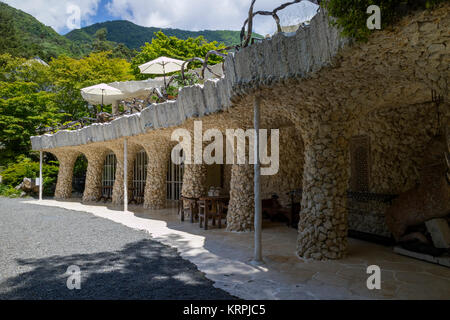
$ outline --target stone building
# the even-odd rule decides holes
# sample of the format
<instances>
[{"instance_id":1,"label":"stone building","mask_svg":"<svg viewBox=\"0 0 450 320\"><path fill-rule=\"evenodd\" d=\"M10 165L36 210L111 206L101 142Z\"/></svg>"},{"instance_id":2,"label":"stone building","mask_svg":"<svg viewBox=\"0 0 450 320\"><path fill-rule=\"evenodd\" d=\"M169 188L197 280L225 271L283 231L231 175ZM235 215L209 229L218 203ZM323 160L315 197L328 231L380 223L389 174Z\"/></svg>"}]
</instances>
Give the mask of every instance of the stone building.
<instances>
[{"instance_id":1,"label":"stone building","mask_svg":"<svg viewBox=\"0 0 450 320\"><path fill-rule=\"evenodd\" d=\"M71 198L71 181L74 164L78 156L84 155L88 162L83 202L94 201L101 196L106 156L115 154L112 202L117 205L123 203L124 155L123 138L127 138L128 182L133 183L133 164L139 154L147 154L144 194L144 208L155 209L166 207L170 183L181 183L180 179L168 182L167 175L173 142L169 139L175 128L193 129L194 120L202 120L204 131L215 127L224 133L227 128L251 128L253 124L253 102L256 95L261 98L261 128L280 129L280 169L276 175L262 177L263 200L276 193L283 205L289 202L288 191L302 188L300 219L298 226L297 255L307 259L339 259L346 254L348 228L383 236L391 236L385 224L384 212L389 203L372 199L358 201L349 197L349 193L399 194L411 188L419 181L421 164L428 145L449 124L450 110L448 101L450 5L446 3L432 11L418 12L406 17L390 29L374 32L367 43L355 43L340 36L338 30L330 24L326 13L320 11L308 25L291 34L279 34L229 55L224 61L224 77L207 81L202 85L183 87L176 101L150 105L140 113L122 117L105 124L96 124L74 131L64 131L31 138L33 149L52 153L58 158L60 165L55 199ZM209 185L220 185L231 194L226 228L230 231L250 231L253 226L253 169L251 165L226 165L222 167L194 164L185 166L182 178L182 195L199 196L205 193ZM433 96L441 96L441 103L432 100Z\"/></svg>"}]
</instances>

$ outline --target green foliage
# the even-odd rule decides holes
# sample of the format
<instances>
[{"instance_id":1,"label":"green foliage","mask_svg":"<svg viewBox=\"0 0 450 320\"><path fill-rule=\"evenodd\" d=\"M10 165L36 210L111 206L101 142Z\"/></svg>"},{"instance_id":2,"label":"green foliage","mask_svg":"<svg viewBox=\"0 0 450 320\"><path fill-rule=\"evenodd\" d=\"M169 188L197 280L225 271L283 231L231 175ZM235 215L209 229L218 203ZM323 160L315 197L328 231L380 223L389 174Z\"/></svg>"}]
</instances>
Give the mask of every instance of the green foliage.
<instances>
[{"instance_id":1,"label":"green foliage","mask_svg":"<svg viewBox=\"0 0 450 320\"><path fill-rule=\"evenodd\" d=\"M129 62L131 62L133 57L136 56L137 52L137 51L133 49L134 50L129 49L128 47L121 43L120 43L113 47L113 48L111 52L111 57L114 58L121 58L126 60Z\"/></svg>"},{"instance_id":2,"label":"green foliage","mask_svg":"<svg viewBox=\"0 0 450 320\"><path fill-rule=\"evenodd\" d=\"M25 156L22 155L17 158L17 162L9 164L0 174L2 177L2 185L5 193L12 192L13 196L14 194L11 189L20 184L25 177L30 178L34 178L39 177L39 162L36 162ZM51 161L47 164L43 164L44 188L44 194L51 194L53 187L56 183L58 172L58 163L55 161ZM8 196L1 191L0 194Z\"/></svg>"},{"instance_id":3,"label":"green foliage","mask_svg":"<svg viewBox=\"0 0 450 320\"><path fill-rule=\"evenodd\" d=\"M185 73L184 76L184 80L180 72L174 76L174 82L173 80L174 85L180 88L184 86L188 86L196 84L201 82L201 78L200 80L196 73Z\"/></svg>"},{"instance_id":4,"label":"green foliage","mask_svg":"<svg viewBox=\"0 0 450 320\"><path fill-rule=\"evenodd\" d=\"M144 63L155 59L162 56L183 60L186 60L195 57L205 57L208 51L226 47L224 44L219 44L216 42L208 42L201 36L195 38L189 38L186 40L179 39L175 37L169 37L160 31L155 34L156 36L151 43L147 43L142 47L140 52L133 58L132 63L133 72L137 79L149 79L158 75L153 75L141 74L138 66ZM211 55L208 63L212 65L223 61L222 57ZM188 66L191 68L198 66L198 63L192 63Z\"/></svg>"},{"instance_id":5,"label":"green foliage","mask_svg":"<svg viewBox=\"0 0 450 320\"><path fill-rule=\"evenodd\" d=\"M146 43L155 38L155 33L161 31L169 37L173 36L181 39L196 38L201 35L209 42L217 41L219 43L224 43L227 45L232 45L240 43L240 31L219 30L189 31L177 29L165 28L145 27L139 26L129 21L119 20L94 24L80 29L73 30L64 36L76 43L83 44L92 43L95 33L102 28L107 28L107 40L123 44L132 49L138 49ZM262 36L254 34L259 37Z\"/></svg>"},{"instance_id":6,"label":"green foliage","mask_svg":"<svg viewBox=\"0 0 450 320\"><path fill-rule=\"evenodd\" d=\"M342 34L345 36L351 37L357 40L366 40L372 31L367 28L366 22L369 16L366 12L369 5L378 5L381 10L381 14L382 28L385 28L393 24L401 16L412 10L418 9L431 8L440 3L448 0L367 0L326 0L322 3L328 10L329 14L336 19L335 23L343 29Z\"/></svg>"},{"instance_id":7,"label":"green foliage","mask_svg":"<svg viewBox=\"0 0 450 320\"><path fill-rule=\"evenodd\" d=\"M14 58L8 54L4 54L0 56L0 142L3 148L0 154L0 164L9 162L18 154L26 153L30 148L30 136L35 135L35 129L39 126L53 126L65 116L59 109L55 100L56 96L53 92L43 91L43 88L48 86L48 81L45 68L40 63L26 62L22 59Z\"/></svg>"},{"instance_id":8,"label":"green foliage","mask_svg":"<svg viewBox=\"0 0 450 320\"><path fill-rule=\"evenodd\" d=\"M107 28L103 28L98 30L97 31L94 35L94 38L92 42L92 46L93 52L96 52L111 51L114 47L113 43L107 41L106 39L107 33Z\"/></svg>"},{"instance_id":9,"label":"green foliage","mask_svg":"<svg viewBox=\"0 0 450 320\"><path fill-rule=\"evenodd\" d=\"M12 198L16 198L20 196L21 192L21 191L14 188L13 187L1 184L0 185L0 196L8 197Z\"/></svg>"},{"instance_id":10,"label":"green foliage","mask_svg":"<svg viewBox=\"0 0 450 320\"><path fill-rule=\"evenodd\" d=\"M86 103L81 97L80 88L104 82L123 81L133 79L129 63L123 59L111 58L109 52L94 53L83 59L74 59L63 55L51 61L48 67L32 61L14 57L8 54L0 54L0 144L3 148L0 153L0 165L13 161L18 154L27 154L30 149L30 136L36 135L36 128L53 127L61 123L76 120L82 117L95 115L96 110L89 110Z\"/></svg>"},{"instance_id":11,"label":"green foliage","mask_svg":"<svg viewBox=\"0 0 450 320\"><path fill-rule=\"evenodd\" d=\"M117 81L126 81L134 78L131 72L130 64L126 60L118 58L111 58L111 52L101 52L99 53L93 53L82 59L74 59L63 55L51 61L49 71L50 79L54 87L53 89L57 95L56 100L60 109L64 112L70 115L66 120L74 120L86 116L94 116L97 111L89 110L86 103L81 96L80 89L89 86L104 82L105 83Z\"/></svg>"},{"instance_id":12,"label":"green foliage","mask_svg":"<svg viewBox=\"0 0 450 320\"><path fill-rule=\"evenodd\" d=\"M0 42L0 53L4 53L17 54L19 53L18 42L18 37L16 29L13 22L13 18L11 13L7 11L1 9L3 7L0 7L0 28L1 33Z\"/></svg>"},{"instance_id":13,"label":"green foliage","mask_svg":"<svg viewBox=\"0 0 450 320\"><path fill-rule=\"evenodd\" d=\"M110 58L121 58L130 61L135 56L137 52L128 48L128 47L121 43L118 44L114 42L107 40L107 33L108 33L106 28L101 28L94 33L94 38L92 42L92 52L96 53L103 52L110 52Z\"/></svg>"},{"instance_id":14,"label":"green foliage","mask_svg":"<svg viewBox=\"0 0 450 320\"><path fill-rule=\"evenodd\" d=\"M76 177L81 177L86 174L88 163L88 162L85 156L83 155L82 155L78 157L74 165L73 175Z\"/></svg>"}]
</instances>

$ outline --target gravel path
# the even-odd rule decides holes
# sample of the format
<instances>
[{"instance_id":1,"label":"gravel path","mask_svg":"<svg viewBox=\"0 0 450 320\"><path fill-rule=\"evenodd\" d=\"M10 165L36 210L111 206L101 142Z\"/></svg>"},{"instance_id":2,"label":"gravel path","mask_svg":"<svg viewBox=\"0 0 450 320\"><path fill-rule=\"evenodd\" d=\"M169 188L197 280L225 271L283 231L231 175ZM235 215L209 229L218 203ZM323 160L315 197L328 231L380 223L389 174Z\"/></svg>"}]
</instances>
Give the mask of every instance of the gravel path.
<instances>
[{"instance_id":1,"label":"gravel path","mask_svg":"<svg viewBox=\"0 0 450 320\"><path fill-rule=\"evenodd\" d=\"M87 213L52 207L32 206L20 199L9 199L0 197L0 299L229 299L234 298L227 293L215 287L193 264L181 258L174 249L152 240L149 234L128 228L108 220L95 217ZM81 290L69 290L66 284L68 277L67 268L72 265L80 266L81 274Z\"/></svg>"}]
</instances>

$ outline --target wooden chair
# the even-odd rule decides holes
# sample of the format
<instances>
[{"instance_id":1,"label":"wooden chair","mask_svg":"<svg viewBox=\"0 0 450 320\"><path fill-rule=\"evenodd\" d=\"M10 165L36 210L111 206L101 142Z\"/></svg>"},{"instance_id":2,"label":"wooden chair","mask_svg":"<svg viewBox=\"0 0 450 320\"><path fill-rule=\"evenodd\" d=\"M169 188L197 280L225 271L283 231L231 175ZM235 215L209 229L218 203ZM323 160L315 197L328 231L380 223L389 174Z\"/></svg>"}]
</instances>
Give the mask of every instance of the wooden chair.
<instances>
[{"instance_id":1,"label":"wooden chair","mask_svg":"<svg viewBox=\"0 0 450 320\"><path fill-rule=\"evenodd\" d=\"M222 227L222 219L227 216L225 212L227 209L227 204L223 200L209 199L201 199L196 202L198 203L199 221L200 227L202 227L202 222L204 222L204 227L206 231L208 228L209 219L212 218L212 225L215 226L217 221L219 229Z\"/></svg>"},{"instance_id":2,"label":"wooden chair","mask_svg":"<svg viewBox=\"0 0 450 320\"><path fill-rule=\"evenodd\" d=\"M138 204L138 201L136 197L136 193L135 192L136 188L132 187L131 187L127 189L129 190L128 191L131 196L128 203L130 204L135 203L133 204Z\"/></svg>"},{"instance_id":3,"label":"wooden chair","mask_svg":"<svg viewBox=\"0 0 450 320\"><path fill-rule=\"evenodd\" d=\"M178 202L178 212L180 216L181 221L185 221L185 214L189 214L191 223L192 223L196 220L198 215L197 200L196 198L180 197L180 199Z\"/></svg>"},{"instance_id":4,"label":"wooden chair","mask_svg":"<svg viewBox=\"0 0 450 320\"><path fill-rule=\"evenodd\" d=\"M219 220L218 221L218 226L220 230L221 227L221 223L222 219L226 219L228 207L228 205L226 202L222 201L217 201L216 204L216 211L214 215L213 216L213 226L215 223L215 219Z\"/></svg>"},{"instance_id":5,"label":"wooden chair","mask_svg":"<svg viewBox=\"0 0 450 320\"><path fill-rule=\"evenodd\" d=\"M209 206L208 201L204 200L198 200L197 203L198 208L198 212L199 224L200 228L202 228L202 223L204 220L204 229L206 230L208 229L209 211Z\"/></svg>"}]
</instances>

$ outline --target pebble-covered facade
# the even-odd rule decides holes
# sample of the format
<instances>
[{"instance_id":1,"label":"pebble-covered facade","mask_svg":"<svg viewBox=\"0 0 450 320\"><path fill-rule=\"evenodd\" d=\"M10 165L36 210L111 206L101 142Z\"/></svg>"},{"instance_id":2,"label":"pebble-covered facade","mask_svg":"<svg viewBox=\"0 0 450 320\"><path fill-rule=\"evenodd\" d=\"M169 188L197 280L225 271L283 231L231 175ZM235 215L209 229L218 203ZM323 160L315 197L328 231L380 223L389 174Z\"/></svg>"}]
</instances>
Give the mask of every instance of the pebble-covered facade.
<instances>
[{"instance_id":1,"label":"pebble-covered facade","mask_svg":"<svg viewBox=\"0 0 450 320\"><path fill-rule=\"evenodd\" d=\"M340 258L346 255L348 228L389 236L384 221L384 208L374 204L369 216L361 216L357 210L349 212L347 191L358 186L364 191L396 194L406 191L417 182L423 153L433 136L449 124L450 110L448 101L450 6L446 3L432 11L422 11L406 17L393 28L375 32L366 43L354 43L339 36L339 31L330 24L326 13L320 12L306 28L300 29L294 34L280 34L229 55L225 60L225 77L182 89L176 101L150 105L140 113L122 117L106 124L96 124L74 131L61 131L56 134L32 137L33 149L52 153L59 159L60 167L55 198L64 199L71 197L71 182L74 163L80 154L86 155L88 166L83 201L91 201L99 198L103 162L106 154L113 151L117 158L117 171L111 201L116 204L123 203L123 139L128 138L128 181L132 180L132 164L137 152L144 149L148 157L144 202L146 208L157 209L166 206L166 173L173 142L169 139L174 128L193 129L193 120L203 120L203 131L215 127L224 133L227 128L251 128L253 124L253 100L257 94L261 99L261 128L280 129L280 167L277 175L261 177L263 199L277 193L281 203L288 203L287 191L302 188L301 210L298 228L297 253L300 258L323 260ZM253 169L251 165L224 165L224 189L231 191L227 226L228 231L250 231L253 227ZM207 165L185 165L182 194L188 196L198 196L206 192ZM432 100L432 89L444 99L437 109ZM365 176L355 180L355 170L362 170ZM354 161L363 161L362 166Z\"/></svg>"}]
</instances>

